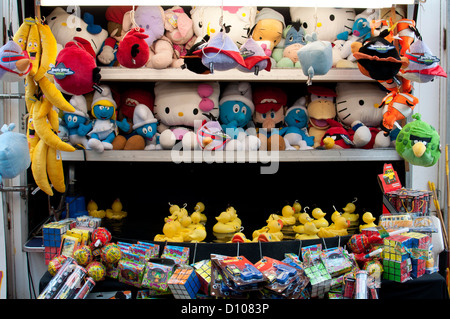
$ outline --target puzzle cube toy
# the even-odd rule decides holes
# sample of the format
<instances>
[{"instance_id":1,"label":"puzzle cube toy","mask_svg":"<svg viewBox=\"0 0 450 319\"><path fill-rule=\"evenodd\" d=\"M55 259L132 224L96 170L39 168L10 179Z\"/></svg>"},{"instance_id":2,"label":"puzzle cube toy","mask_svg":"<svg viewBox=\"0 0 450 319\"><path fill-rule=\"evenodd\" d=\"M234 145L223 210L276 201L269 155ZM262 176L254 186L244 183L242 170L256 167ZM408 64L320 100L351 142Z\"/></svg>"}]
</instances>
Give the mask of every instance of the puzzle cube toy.
<instances>
[{"instance_id":1,"label":"puzzle cube toy","mask_svg":"<svg viewBox=\"0 0 450 319\"><path fill-rule=\"evenodd\" d=\"M200 282L198 277L195 272L194 268L189 267L189 268L182 267L176 269L170 278L168 282L169 288L176 299L196 299L196 295L200 288Z\"/></svg>"},{"instance_id":2,"label":"puzzle cube toy","mask_svg":"<svg viewBox=\"0 0 450 319\"><path fill-rule=\"evenodd\" d=\"M311 290L311 297L314 298L314 297L323 298L330 289L331 283L331 277L323 263L318 263L309 267L304 270L307 277L309 278L312 289Z\"/></svg>"},{"instance_id":3,"label":"puzzle cube toy","mask_svg":"<svg viewBox=\"0 0 450 319\"><path fill-rule=\"evenodd\" d=\"M413 241L412 238L402 235L395 235L384 238L383 261L383 278L386 279L398 282L403 282L410 278L410 273L412 269L410 255L410 250L411 250Z\"/></svg>"},{"instance_id":4,"label":"puzzle cube toy","mask_svg":"<svg viewBox=\"0 0 450 319\"><path fill-rule=\"evenodd\" d=\"M211 281L211 260L207 259L195 263L193 266L198 277L200 282L200 289L204 294L208 295L209 293L209 288Z\"/></svg>"},{"instance_id":5,"label":"puzzle cube toy","mask_svg":"<svg viewBox=\"0 0 450 319\"><path fill-rule=\"evenodd\" d=\"M46 265L55 257L59 254L62 241L63 237L66 233L69 230L76 226L76 221L72 219L66 219L59 221L49 223L43 226L43 238L45 250L45 261Z\"/></svg>"}]
</instances>

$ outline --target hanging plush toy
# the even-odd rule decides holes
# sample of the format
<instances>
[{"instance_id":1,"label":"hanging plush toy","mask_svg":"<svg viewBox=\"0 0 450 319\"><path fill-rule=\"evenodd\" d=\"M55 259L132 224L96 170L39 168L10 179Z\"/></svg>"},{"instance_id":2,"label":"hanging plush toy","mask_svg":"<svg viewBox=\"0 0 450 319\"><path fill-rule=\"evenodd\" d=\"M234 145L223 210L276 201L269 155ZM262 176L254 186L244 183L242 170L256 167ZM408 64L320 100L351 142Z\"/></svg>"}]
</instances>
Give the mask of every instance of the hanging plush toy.
<instances>
[{"instance_id":1,"label":"hanging plush toy","mask_svg":"<svg viewBox=\"0 0 450 319\"><path fill-rule=\"evenodd\" d=\"M396 142L396 149L400 156L410 163L414 165L428 167L435 165L441 155L440 136L434 127L427 123L421 120L421 114L414 114L413 117L414 121L407 123L398 134Z\"/></svg>"},{"instance_id":2,"label":"hanging plush toy","mask_svg":"<svg viewBox=\"0 0 450 319\"><path fill-rule=\"evenodd\" d=\"M314 137L309 135L307 130L308 124L309 119L306 107L306 100L303 96L295 102L286 112L284 121L287 126L282 128L279 133L283 135L286 145L286 150L294 150L298 149L302 150L307 149L311 149L314 144Z\"/></svg>"},{"instance_id":3,"label":"hanging plush toy","mask_svg":"<svg viewBox=\"0 0 450 319\"><path fill-rule=\"evenodd\" d=\"M256 75L258 75L259 71L262 70L270 71L271 67L271 61L269 57L265 53L263 49L256 41L250 38L240 47L240 53L244 60L245 67L238 64L237 69L243 72L252 72Z\"/></svg>"},{"instance_id":4,"label":"hanging plush toy","mask_svg":"<svg viewBox=\"0 0 450 319\"><path fill-rule=\"evenodd\" d=\"M419 102L417 98L407 93L401 93L391 92L383 99L380 107L384 107L383 114L383 120L380 128L384 131L386 136L394 128L395 122L406 118L411 115L414 109L415 105Z\"/></svg>"},{"instance_id":5,"label":"hanging plush toy","mask_svg":"<svg viewBox=\"0 0 450 319\"><path fill-rule=\"evenodd\" d=\"M308 77L307 84L311 86L312 78L316 75L325 75L331 69L333 61L332 54L332 47L330 42L326 41L322 41L318 40L316 32L311 35L306 36L307 44L301 48L297 51L298 59L302 68L304 75Z\"/></svg>"},{"instance_id":6,"label":"hanging plush toy","mask_svg":"<svg viewBox=\"0 0 450 319\"><path fill-rule=\"evenodd\" d=\"M119 63L121 65L128 68L139 68L143 66L148 62L150 54L150 50L145 40L149 36L144 33L144 28L134 28L127 33L119 44L116 55Z\"/></svg>"},{"instance_id":7,"label":"hanging plush toy","mask_svg":"<svg viewBox=\"0 0 450 319\"><path fill-rule=\"evenodd\" d=\"M101 85L102 93L95 91L93 99L91 109L92 116L95 118L92 130L87 134L90 138L88 144L89 148L102 153L105 150L109 150L113 148L112 142L117 134L118 127L124 131L129 131L129 125L125 118L121 121L116 121L116 103L112 97L111 90L107 85Z\"/></svg>"},{"instance_id":8,"label":"hanging plush toy","mask_svg":"<svg viewBox=\"0 0 450 319\"><path fill-rule=\"evenodd\" d=\"M31 71L32 65L31 60L27 57L26 52L22 50L18 43L14 41L10 40L5 45L1 47L0 52L0 80L10 82L14 82L18 81L23 78Z\"/></svg>"},{"instance_id":9,"label":"hanging plush toy","mask_svg":"<svg viewBox=\"0 0 450 319\"><path fill-rule=\"evenodd\" d=\"M213 118L209 121L204 121L196 133L197 142L201 149L211 151L219 150L223 150L230 139L230 137L224 132L222 127L219 122Z\"/></svg>"},{"instance_id":10,"label":"hanging plush toy","mask_svg":"<svg viewBox=\"0 0 450 319\"><path fill-rule=\"evenodd\" d=\"M65 46L59 53L56 58L55 67L51 68L48 73L54 76L56 86L63 92L70 95L83 95L91 92L96 88L97 88L101 78L100 71L96 64L95 54L89 42L82 38L75 37L73 41L68 42Z\"/></svg>"}]
</instances>

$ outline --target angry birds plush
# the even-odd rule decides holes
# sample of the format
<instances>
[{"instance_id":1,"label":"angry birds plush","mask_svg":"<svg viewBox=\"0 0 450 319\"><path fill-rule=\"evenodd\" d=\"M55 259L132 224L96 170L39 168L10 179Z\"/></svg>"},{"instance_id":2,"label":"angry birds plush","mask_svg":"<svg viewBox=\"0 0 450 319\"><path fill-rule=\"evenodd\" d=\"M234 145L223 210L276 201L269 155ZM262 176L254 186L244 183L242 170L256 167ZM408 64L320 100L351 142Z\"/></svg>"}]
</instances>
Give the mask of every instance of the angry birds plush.
<instances>
[{"instance_id":1,"label":"angry birds plush","mask_svg":"<svg viewBox=\"0 0 450 319\"><path fill-rule=\"evenodd\" d=\"M415 105L419 102L417 98L410 94L404 93L391 92L384 97L380 106L383 107L383 118L381 128L385 133L386 136L394 129L395 122L406 118L411 115L414 109Z\"/></svg>"},{"instance_id":2,"label":"angry birds plush","mask_svg":"<svg viewBox=\"0 0 450 319\"><path fill-rule=\"evenodd\" d=\"M98 87L101 78L100 71L96 64L95 53L91 45L86 39L82 38L74 37L73 41L68 42L62 50L57 55L54 67L49 70L48 73L54 76L55 85L62 92L71 95L83 95L91 92Z\"/></svg>"},{"instance_id":3,"label":"angry birds plush","mask_svg":"<svg viewBox=\"0 0 450 319\"><path fill-rule=\"evenodd\" d=\"M421 114L414 114L413 117L414 121L407 123L402 129L398 135L396 141L396 149L400 156L410 163L414 165L428 167L432 166L436 164L441 154L440 140L440 136L433 126L421 120Z\"/></svg>"},{"instance_id":4,"label":"angry birds plush","mask_svg":"<svg viewBox=\"0 0 450 319\"><path fill-rule=\"evenodd\" d=\"M322 138L329 126L328 119L334 119L336 116L336 109L335 102L336 92L332 89L320 86L308 86L308 91L310 94L310 101L307 106L307 109L309 117L309 127L308 131L310 136L314 136L314 147L320 146Z\"/></svg>"},{"instance_id":5,"label":"angry birds plush","mask_svg":"<svg viewBox=\"0 0 450 319\"><path fill-rule=\"evenodd\" d=\"M32 67L31 60L27 56L26 51L22 50L19 44L11 40L1 47L0 52L0 78L2 81L13 82L19 81L19 80L24 78L30 71Z\"/></svg>"},{"instance_id":6,"label":"angry birds plush","mask_svg":"<svg viewBox=\"0 0 450 319\"><path fill-rule=\"evenodd\" d=\"M318 40L316 32L312 34L306 36L307 44L301 48L297 51L298 59L302 68L303 74L308 77L307 84L311 86L312 79L314 75L324 75L331 69L333 61L332 54L332 47L330 42Z\"/></svg>"},{"instance_id":7,"label":"angry birds plush","mask_svg":"<svg viewBox=\"0 0 450 319\"><path fill-rule=\"evenodd\" d=\"M324 134L321 142L320 146L326 149L345 149L352 148L354 145L349 134L348 130L343 127L340 123L331 119L327 120L329 127Z\"/></svg>"},{"instance_id":8,"label":"angry birds plush","mask_svg":"<svg viewBox=\"0 0 450 319\"><path fill-rule=\"evenodd\" d=\"M240 47L240 55L244 58L245 67L239 64L237 65L237 69L244 72L252 72L257 76L260 70L265 70L270 71L271 67L271 60L265 53L263 49L256 41L250 38Z\"/></svg>"},{"instance_id":9,"label":"angry birds plush","mask_svg":"<svg viewBox=\"0 0 450 319\"><path fill-rule=\"evenodd\" d=\"M268 56L271 56L274 49L280 42L282 38L283 31L286 25L285 24L284 16L277 11L271 8L262 8L257 14L255 20L255 24L250 32L251 36L256 42L262 46Z\"/></svg>"},{"instance_id":10,"label":"angry birds plush","mask_svg":"<svg viewBox=\"0 0 450 319\"><path fill-rule=\"evenodd\" d=\"M230 82L224 89L219 102L219 119L223 129L232 140L226 145L226 149L233 149L240 150L245 149L254 150L259 148L259 141L251 130L253 125L252 121L252 117L255 107L252 98L252 89L249 82Z\"/></svg>"},{"instance_id":11,"label":"angry birds plush","mask_svg":"<svg viewBox=\"0 0 450 319\"><path fill-rule=\"evenodd\" d=\"M184 149L193 149L198 147L194 130L197 122L199 127L203 120L210 120L209 113L216 119L219 115L218 103L220 92L220 86L218 82L204 83L166 82L156 82L154 90L155 97L154 112L155 117L160 121L158 128L160 134L160 143L163 149L172 149L176 142L181 141Z\"/></svg>"},{"instance_id":12,"label":"angry birds plush","mask_svg":"<svg viewBox=\"0 0 450 319\"><path fill-rule=\"evenodd\" d=\"M314 137L309 136L307 129L309 119L306 107L306 100L304 96L295 102L286 112L284 121L287 126L283 127L280 131L280 133L284 138L286 146L286 150L305 149L311 149L314 144Z\"/></svg>"},{"instance_id":13,"label":"angry birds plush","mask_svg":"<svg viewBox=\"0 0 450 319\"><path fill-rule=\"evenodd\" d=\"M149 36L144 33L144 29L136 27L129 31L123 38L119 43L116 55L119 64L127 68L139 68L144 66L148 62L150 54L150 50L145 40Z\"/></svg>"},{"instance_id":14,"label":"angry birds plush","mask_svg":"<svg viewBox=\"0 0 450 319\"><path fill-rule=\"evenodd\" d=\"M260 150L285 150L285 143L283 137L278 133L284 123L285 111L287 104L287 96L284 90L278 87L265 85L263 86L256 87L253 93L253 102L255 106L255 111L253 115L253 120L258 133L258 137L261 141Z\"/></svg>"},{"instance_id":15,"label":"angry birds plush","mask_svg":"<svg viewBox=\"0 0 450 319\"><path fill-rule=\"evenodd\" d=\"M58 51L62 50L68 42L72 41L75 37L82 38L91 44L93 50L96 56L98 54L104 42L108 36L108 32L100 27L99 25L95 25L93 15L87 12L84 15L82 20L78 11L70 13L60 7L57 7L45 18L58 44Z\"/></svg>"},{"instance_id":16,"label":"angry birds plush","mask_svg":"<svg viewBox=\"0 0 450 319\"><path fill-rule=\"evenodd\" d=\"M106 85L101 85L102 92L95 91L92 102L91 109L91 113L94 118L92 130L87 134L90 138L88 144L88 148L100 152L107 150L113 149L112 143L117 134L119 128L124 131L129 131L129 125L125 118L121 121L116 121L116 111L117 105L114 99L113 99L110 87Z\"/></svg>"},{"instance_id":17,"label":"angry birds plush","mask_svg":"<svg viewBox=\"0 0 450 319\"><path fill-rule=\"evenodd\" d=\"M74 146L78 145L86 149L88 142L87 136L88 132L92 129L92 124L89 119L87 108L87 104L85 96L81 95L75 95L71 97L69 103L75 108L75 112L63 112L63 117L66 128L67 127L69 134L69 142Z\"/></svg>"},{"instance_id":18,"label":"angry birds plush","mask_svg":"<svg viewBox=\"0 0 450 319\"><path fill-rule=\"evenodd\" d=\"M190 15L193 22L194 33L200 40L206 35L208 35L212 38L220 32L224 32L239 49L249 36L249 32L255 22L257 7L249 6L225 6L221 7L217 6L193 6L190 11Z\"/></svg>"}]
</instances>

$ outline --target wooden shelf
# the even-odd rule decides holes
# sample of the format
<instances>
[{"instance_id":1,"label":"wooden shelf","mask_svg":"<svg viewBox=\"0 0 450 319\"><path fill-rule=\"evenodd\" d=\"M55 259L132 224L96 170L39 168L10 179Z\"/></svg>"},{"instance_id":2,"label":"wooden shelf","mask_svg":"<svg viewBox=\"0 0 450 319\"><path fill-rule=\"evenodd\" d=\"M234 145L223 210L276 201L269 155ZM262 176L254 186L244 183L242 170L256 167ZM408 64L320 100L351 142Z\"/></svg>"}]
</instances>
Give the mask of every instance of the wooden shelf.
<instances>
[{"instance_id":1,"label":"wooden shelf","mask_svg":"<svg viewBox=\"0 0 450 319\"><path fill-rule=\"evenodd\" d=\"M101 67L101 73L102 81L120 81L127 82L131 81L135 82L176 81L240 81L263 82L306 82L307 78L303 73L301 69L295 68L274 68L269 71L262 70L258 74L243 72L235 69L224 71L216 71L212 74L203 75L195 73L186 69L178 69L170 68L161 70L146 68L131 69L122 67ZM365 76L357 69L331 69L327 74L313 76L312 82L374 82L371 78Z\"/></svg>"},{"instance_id":2,"label":"wooden shelf","mask_svg":"<svg viewBox=\"0 0 450 319\"><path fill-rule=\"evenodd\" d=\"M121 162L160 162L191 163L267 163L276 161L281 162L338 162L361 161L396 161L401 159L395 149L374 149L370 150L358 149L336 150L315 150L292 151L268 152L263 151L251 152L236 152L222 151L210 152L198 150L194 151L162 150L147 151L141 150L128 151L122 150L110 150L100 153L90 150L77 150L74 152L62 152L63 161L98 161Z\"/></svg>"}]
</instances>

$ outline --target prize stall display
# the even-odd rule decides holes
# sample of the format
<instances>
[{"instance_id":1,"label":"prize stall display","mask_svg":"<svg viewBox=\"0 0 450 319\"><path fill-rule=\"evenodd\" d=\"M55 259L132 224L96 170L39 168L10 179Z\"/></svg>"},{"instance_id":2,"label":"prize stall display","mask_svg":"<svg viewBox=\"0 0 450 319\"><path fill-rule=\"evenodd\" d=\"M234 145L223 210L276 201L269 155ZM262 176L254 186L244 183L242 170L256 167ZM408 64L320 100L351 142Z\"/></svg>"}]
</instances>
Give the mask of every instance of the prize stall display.
<instances>
[{"instance_id":1,"label":"prize stall display","mask_svg":"<svg viewBox=\"0 0 450 319\"><path fill-rule=\"evenodd\" d=\"M212 151L284 151L393 148L410 164L428 167L436 164L440 154L440 139L435 129L412 112L419 101L414 95L413 83L424 83L447 75L425 43L412 20L397 12L381 16L379 10L354 10L322 8L289 8L289 20L275 9L250 7L193 7L190 11L181 7L137 6L110 6L106 11L107 27L96 23L97 17L86 11L82 19L57 6L43 18L27 18L1 51L2 61L8 62L0 74L3 80L25 82L25 100L28 113L27 133L22 142L28 143L29 162L15 161L16 154L6 154L5 158L12 167L4 176L10 178L30 166L34 181L40 190L50 197L66 191L61 153L81 149L101 153L113 150L138 150L149 152L174 149ZM52 278L40 294L38 299L85 299L106 280L113 280L137 290L136 298L252 298L302 299L315 298L344 299L377 299L382 280L404 282L437 271L431 253L431 234L437 230L430 222L430 192L403 189L393 168L386 167L379 180L386 200L378 224L371 212L357 213L354 201L328 215L319 208L302 207L298 201L282 206L279 212L261 218L261 227L249 233L232 204L216 214L214 227L207 227L204 203L199 202L189 214L185 206L170 205L161 233L155 234L153 241L114 241L112 233L118 233L128 217L118 198L107 211L100 209L92 200L74 216L72 208L65 218L43 225L45 260ZM299 97L281 86L243 81L220 83L211 81L187 82L156 81L152 86L122 85L101 82L101 66L130 69L149 68L158 70L172 68L204 75L233 69L256 76L276 68L296 68L308 78ZM304 245L298 253L288 252L281 261L264 255L253 263L243 255L231 256L211 252L209 259L188 263L195 252L179 243L203 244L210 231L218 243L245 243L322 240L324 244ZM331 68L354 68L372 80L364 83L313 84L316 77L326 74ZM325 238L350 236L346 246L326 248ZM331 15L320 30L312 30L312 17L320 20ZM65 21L72 18L81 26L75 33ZM411 114L414 121L400 126Z\"/></svg>"}]
</instances>

